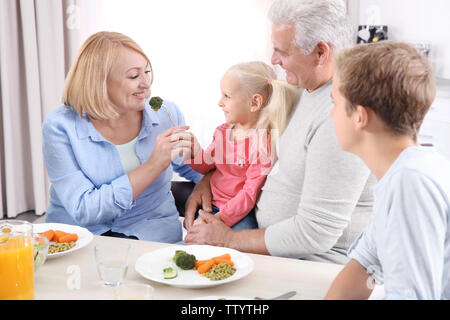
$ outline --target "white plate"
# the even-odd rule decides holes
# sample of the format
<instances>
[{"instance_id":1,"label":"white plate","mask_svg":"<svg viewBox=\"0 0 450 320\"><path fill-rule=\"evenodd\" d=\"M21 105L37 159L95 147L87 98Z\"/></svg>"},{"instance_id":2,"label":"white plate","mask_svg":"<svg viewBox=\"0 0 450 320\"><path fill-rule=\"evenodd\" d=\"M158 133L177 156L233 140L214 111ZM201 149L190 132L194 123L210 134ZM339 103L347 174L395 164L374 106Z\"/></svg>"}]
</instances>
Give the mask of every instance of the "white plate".
<instances>
[{"instance_id":1,"label":"white plate","mask_svg":"<svg viewBox=\"0 0 450 320\"><path fill-rule=\"evenodd\" d=\"M68 254L82 248L91 242L93 238L93 234L88 230L82 227L74 225L63 224L59 223L43 223L39 224L33 224L33 233L40 233L51 229L56 230L60 230L69 233L75 233L79 236L75 246L70 249L66 251L54 253L52 254L48 253L47 259L48 259Z\"/></svg>"},{"instance_id":2,"label":"white plate","mask_svg":"<svg viewBox=\"0 0 450 320\"><path fill-rule=\"evenodd\" d=\"M186 245L182 246L172 246L163 248L144 254L137 259L135 266L136 271L145 278L156 282L182 288L196 288L209 287L231 282L238 280L248 275L254 269L254 262L249 256L233 249L204 245ZM231 276L222 280L211 280L201 275L195 270L182 270L173 263L172 259L176 250L183 250L190 254L194 254L197 260L204 260L227 253L231 254L231 259L234 263L234 267L237 271ZM176 269L178 273L177 277L173 279L164 279L163 268L172 267Z\"/></svg>"}]
</instances>

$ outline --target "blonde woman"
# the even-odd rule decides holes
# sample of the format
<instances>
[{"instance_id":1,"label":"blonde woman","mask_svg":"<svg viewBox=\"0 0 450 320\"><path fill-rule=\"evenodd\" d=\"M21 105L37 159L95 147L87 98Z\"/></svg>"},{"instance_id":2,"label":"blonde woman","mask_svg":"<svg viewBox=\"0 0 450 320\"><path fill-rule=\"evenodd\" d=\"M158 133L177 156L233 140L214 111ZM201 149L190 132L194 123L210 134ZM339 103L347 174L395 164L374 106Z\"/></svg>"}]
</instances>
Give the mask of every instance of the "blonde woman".
<instances>
[{"instance_id":1,"label":"blonde woman","mask_svg":"<svg viewBox=\"0 0 450 320\"><path fill-rule=\"evenodd\" d=\"M213 141L206 150L202 150L194 136L193 149L191 153L191 159L185 159L186 163L198 172L204 174L215 169L211 177L212 206L214 217L221 220L234 230L251 229L257 228L257 223L253 209L262 187L271 168L275 155L276 141L285 128L291 112L299 100L299 89L283 81L277 80L273 68L263 62L253 61L238 64L231 67L223 76L220 83L221 95L218 105L223 110L226 123L221 125L215 130ZM202 224L202 218L195 219L194 225Z\"/></svg>"},{"instance_id":2,"label":"blonde woman","mask_svg":"<svg viewBox=\"0 0 450 320\"><path fill-rule=\"evenodd\" d=\"M190 152L189 134L185 130L183 114L173 102L163 101L164 108L153 110L149 105L150 90L153 79L151 62L140 47L131 39L123 34L112 32L99 32L88 38L83 45L67 76L62 99L64 105L50 113L43 124L43 150L47 171L51 182L50 205L46 214L46 221L84 226L95 234L173 243L182 241L182 230L174 200L170 189L173 170L189 180L196 182L202 177L185 164L178 165L172 162L178 154Z\"/></svg>"}]
</instances>

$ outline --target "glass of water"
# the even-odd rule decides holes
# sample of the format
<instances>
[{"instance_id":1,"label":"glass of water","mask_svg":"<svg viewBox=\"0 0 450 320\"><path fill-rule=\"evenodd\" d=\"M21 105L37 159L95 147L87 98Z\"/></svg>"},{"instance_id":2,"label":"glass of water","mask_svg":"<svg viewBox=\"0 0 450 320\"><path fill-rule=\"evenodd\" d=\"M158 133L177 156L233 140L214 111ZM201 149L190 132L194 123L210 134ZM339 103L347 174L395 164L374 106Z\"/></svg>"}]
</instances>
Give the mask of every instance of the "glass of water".
<instances>
[{"instance_id":1,"label":"glass of water","mask_svg":"<svg viewBox=\"0 0 450 320\"><path fill-rule=\"evenodd\" d=\"M154 288L148 284L136 283L125 283L127 284L122 284L114 289L114 295L116 300L153 300Z\"/></svg>"},{"instance_id":2,"label":"glass of water","mask_svg":"<svg viewBox=\"0 0 450 320\"><path fill-rule=\"evenodd\" d=\"M118 286L124 281L127 271L129 262L130 246L129 244L103 244L94 246L95 258L96 262L98 271L100 277L104 282L105 285L112 286Z\"/></svg>"}]
</instances>

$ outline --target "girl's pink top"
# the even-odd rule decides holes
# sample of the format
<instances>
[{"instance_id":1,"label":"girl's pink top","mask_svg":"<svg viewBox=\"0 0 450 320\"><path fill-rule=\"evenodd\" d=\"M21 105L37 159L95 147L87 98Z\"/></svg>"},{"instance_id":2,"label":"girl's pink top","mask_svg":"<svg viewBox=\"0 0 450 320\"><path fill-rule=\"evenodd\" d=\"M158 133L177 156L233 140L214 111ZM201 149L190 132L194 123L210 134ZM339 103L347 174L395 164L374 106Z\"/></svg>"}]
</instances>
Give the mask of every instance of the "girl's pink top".
<instances>
[{"instance_id":1,"label":"girl's pink top","mask_svg":"<svg viewBox=\"0 0 450 320\"><path fill-rule=\"evenodd\" d=\"M236 141L231 139L232 125L228 124L223 124L216 128L212 142L206 150L201 149L194 158L185 161L191 168L200 173L205 174L211 170L216 169L211 178L211 189L213 196L213 204L220 209L220 218L230 227L237 223L249 213L254 207L259 194L271 167L270 137L265 130L255 130L252 135L244 139Z\"/></svg>"}]
</instances>

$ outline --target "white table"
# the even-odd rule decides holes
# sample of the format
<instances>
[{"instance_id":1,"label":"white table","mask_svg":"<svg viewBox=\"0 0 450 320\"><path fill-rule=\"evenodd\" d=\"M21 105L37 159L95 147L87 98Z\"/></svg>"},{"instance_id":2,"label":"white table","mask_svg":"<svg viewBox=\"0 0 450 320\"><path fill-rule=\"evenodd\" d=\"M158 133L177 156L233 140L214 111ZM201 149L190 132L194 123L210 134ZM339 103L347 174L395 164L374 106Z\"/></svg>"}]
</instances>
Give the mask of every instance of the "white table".
<instances>
[{"instance_id":1,"label":"white table","mask_svg":"<svg viewBox=\"0 0 450 320\"><path fill-rule=\"evenodd\" d=\"M131 243L130 262L125 282L136 282L149 284L155 288L154 298L168 300L186 300L204 296L236 296L252 298L256 296L269 298L293 290L297 291L297 295L290 299L322 299L326 293L334 278L343 266L339 265L252 254L248 254L255 263L253 271L247 276L234 282L207 288L197 289L183 289L157 283L146 279L136 272L134 266L137 259L142 255L153 250L167 246L171 246L171 244L99 236L95 236L92 242L84 248L66 255L49 259L35 272L35 299L45 299L57 300L72 299L77 300L114 299L113 288L104 286L98 275L94 255L94 245L107 242ZM74 280L78 271L81 277L79 284Z\"/></svg>"}]
</instances>

